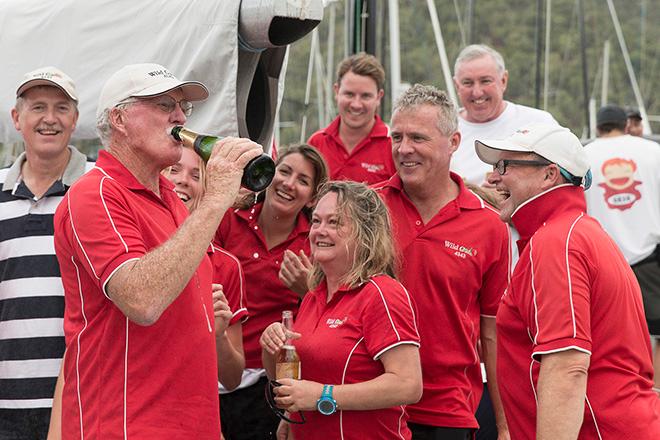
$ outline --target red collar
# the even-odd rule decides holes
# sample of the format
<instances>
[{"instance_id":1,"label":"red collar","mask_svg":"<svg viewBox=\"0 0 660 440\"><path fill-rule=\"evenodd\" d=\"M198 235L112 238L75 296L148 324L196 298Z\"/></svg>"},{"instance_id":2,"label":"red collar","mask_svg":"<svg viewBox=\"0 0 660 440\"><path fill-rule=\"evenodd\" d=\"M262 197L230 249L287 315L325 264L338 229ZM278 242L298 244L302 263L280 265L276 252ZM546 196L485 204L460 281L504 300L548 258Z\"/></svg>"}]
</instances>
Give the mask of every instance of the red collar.
<instances>
[{"instance_id":1,"label":"red collar","mask_svg":"<svg viewBox=\"0 0 660 440\"><path fill-rule=\"evenodd\" d=\"M564 214L568 212L586 212L586 204L583 188L570 184L566 184L554 187L528 200L519 206L512 216L512 222L516 229L520 235L521 240L528 240L544 223Z\"/></svg>"},{"instance_id":2,"label":"red collar","mask_svg":"<svg viewBox=\"0 0 660 440\"><path fill-rule=\"evenodd\" d=\"M453 181L459 185L459 194L453 202L457 204L459 208L469 210L480 209L485 206L485 202L479 197L468 189L460 176L450 171L450 176ZM379 184L375 187L390 188L401 193L402 196L409 200L403 188L403 184L398 173L392 176L389 180L381 184Z\"/></svg>"},{"instance_id":3,"label":"red collar","mask_svg":"<svg viewBox=\"0 0 660 440\"><path fill-rule=\"evenodd\" d=\"M153 192L140 183L134 175L114 156L105 150L100 150L97 161L94 167L98 168L105 174L117 181L125 187L132 190L139 191L143 190L152 193ZM164 191L173 191L174 185L166 178L162 175L159 175L159 188L162 195Z\"/></svg>"},{"instance_id":4,"label":"red collar","mask_svg":"<svg viewBox=\"0 0 660 440\"><path fill-rule=\"evenodd\" d=\"M327 299L328 295L327 281L325 277L321 282L311 293L316 299L318 301L324 304L328 303ZM346 284L344 284L339 286L339 287L333 296L332 301L336 301L339 297L345 294L356 290L361 288L364 284L352 287Z\"/></svg>"},{"instance_id":5,"label":"red collar","mask_svg":"<svg viewBox=\"0 0 660 440\"><path fill-rule=\"evenodd\" d=\"M388 137L389 130L386 124L384 124L382 120L377 113L375 116L375 122L369 134L364 139L371 139L375 138ZM341 120L338 115L329 125L322 130L323 133L333 138L339 142L339 143L343 144L340 140L339 131Z\"/></svg>"},{"instance_id":6,"label":"red collar","mask_svg":"<svg viewBox=\"0 0 660 440\"><path fill-rule=\"evenodd\" d=\"M251 229L257 224L259 216L263 207L263 201L248 208L234 210L237 217L242 219L249 225ZM296 223L293 230L289 236L289 238L297 236L301 234L308 234L310 229L310 222L302 211L297 215Z\"/></svg>"}]
</instances>

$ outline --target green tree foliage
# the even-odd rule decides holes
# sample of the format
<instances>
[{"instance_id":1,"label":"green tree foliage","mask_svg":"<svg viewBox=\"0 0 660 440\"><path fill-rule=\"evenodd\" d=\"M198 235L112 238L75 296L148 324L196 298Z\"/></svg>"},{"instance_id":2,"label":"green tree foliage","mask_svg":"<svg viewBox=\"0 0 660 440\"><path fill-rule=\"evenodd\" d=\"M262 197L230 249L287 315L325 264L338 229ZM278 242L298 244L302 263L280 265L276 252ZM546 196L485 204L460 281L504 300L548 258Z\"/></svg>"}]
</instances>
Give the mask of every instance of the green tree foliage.
<instances>
[{"instance_id":1,"label":"green tree foliage","mask_svg":"<svg viewBox=\"0 0 660 440\"><path fill-rule=\"evenodd\" d=\"M474 8L472 42L489 44L503 54L509 74L509 84L505 98L518 103L534 106L535 101L536 48L535 35L537 2L530 0L473 0ZM548 109L561 124L569 127L580 136L586 127L578 12L578 0L551 0ZM654 86L660 71L660 0L613 0L648 114L660 115L660 90ZM608 102L626 106L636 106L635 100L606 0L583 0L586 41L586 60L589 86L588 95L596 100L596 107L601 105L601 88L603 48L606 40L610 40L610 56ZM446 88L426 0L399 0L401 75L402 81L411 84L418 82ZM311 35L291 47L283 102L280 111L280 119L285 125L280 132L280 144L300 141L302 115L308 115L304 140L327 121L318 121L316 82L312 82L310 103L304 106ZM454 60L464 44L466 0L434 0L452 71ZM388 72L389 68L389 39L387 1L378 1L379 15L377 54ZM334 64L344 56L344 1L335 4ZM326 70L329 27L327 8L324 20L318 28L321 53ZM390 118L390 97L387 89L383 104L383 116L386 121ZM660 131L660 124L653 122L654 133ZM464 29L462 35L458 14ZM545 0L543 14L545 24ZM334 72L330 76L334 81Z\"/></svg>"}]
</instances>

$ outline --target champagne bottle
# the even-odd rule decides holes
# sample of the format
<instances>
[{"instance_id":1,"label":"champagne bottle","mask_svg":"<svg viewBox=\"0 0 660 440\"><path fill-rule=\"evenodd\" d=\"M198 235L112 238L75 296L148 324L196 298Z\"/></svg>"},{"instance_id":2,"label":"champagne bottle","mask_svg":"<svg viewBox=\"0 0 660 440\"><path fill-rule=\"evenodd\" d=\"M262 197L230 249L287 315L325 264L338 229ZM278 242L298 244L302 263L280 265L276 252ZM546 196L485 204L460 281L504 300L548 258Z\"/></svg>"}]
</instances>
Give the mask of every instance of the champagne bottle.
<instances>
[{"instance_id":1,"label":"champagne bottle","mask_svg":"<svg viewBox=\"0 0 660 440\"><path fill-rule=\"evenodd\" d=\"M253 159L245 166L243 176L241 182L242 186L254 192L258 192L263 190L269 186L275 174L275 165L272 159L266 154L263 154ZM171 129L171 136L178 141L191 148L206 162L208 161L214 146L219 137L201 134L195 132L182 126L176 126Z\"/></svg>"},{"instance_id":2,"label":"champagne bottle","mask_svg":"<svg viewBox=\"0 0 660 440\"><path fill-rule=\"evenodd\" d=\"M300 360L291 339L287 338L284 345L277 354L276 363L276 381L283 378L300 379L301 377L301 371ZM282 323L285 329L290 332L293 331L293 315L291 311L287 310L282 312Z\"/></svg>"}]
</instances>

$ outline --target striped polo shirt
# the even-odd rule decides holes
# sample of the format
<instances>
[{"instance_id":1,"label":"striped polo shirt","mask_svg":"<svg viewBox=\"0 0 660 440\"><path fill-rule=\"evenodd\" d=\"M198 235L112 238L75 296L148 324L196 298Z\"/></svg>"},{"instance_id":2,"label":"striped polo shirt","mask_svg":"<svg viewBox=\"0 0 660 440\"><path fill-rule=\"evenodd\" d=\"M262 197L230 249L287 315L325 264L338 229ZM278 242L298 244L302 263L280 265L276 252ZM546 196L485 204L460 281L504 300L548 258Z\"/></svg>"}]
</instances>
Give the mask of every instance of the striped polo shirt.
<instances>
[{"instance_id":1,"label":"striped polo shirt","mask_svg":"<svg viewBox=\"0 0 660 440\"><path fill-rule=\"evenodd\" d=\"M0 170L0 409L48 408L52 406L52 397L65 346L63 328L64 299L58 263L55 254L53 242L53 214L68 188L76 179L93 166L82 153L70 146L71 156L62 178L54 183L41 198L37 199L21 179L21 168L26 159L25 153L21 154L11 167Z\"/></svg>"}]
</instances>

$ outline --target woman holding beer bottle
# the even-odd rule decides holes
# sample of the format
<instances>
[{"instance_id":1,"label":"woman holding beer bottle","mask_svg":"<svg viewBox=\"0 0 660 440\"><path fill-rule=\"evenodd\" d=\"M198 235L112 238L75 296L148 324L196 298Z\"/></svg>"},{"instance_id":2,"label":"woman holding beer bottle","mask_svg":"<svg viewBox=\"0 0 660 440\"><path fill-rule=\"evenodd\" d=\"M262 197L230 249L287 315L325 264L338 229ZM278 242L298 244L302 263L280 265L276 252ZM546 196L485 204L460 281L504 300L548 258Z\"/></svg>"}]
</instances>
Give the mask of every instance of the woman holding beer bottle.
<instances>
[{"instance_id":1,"label":"woman holding beer bottle","mask_svg":"<svg viewBox=\"0 0 660 440\"><path fill-rule=\"evenodd\" d=\"M241 384L235 391L221 395L221 418L225 437L233 439L274 438L279 420L269 409L264 399L264 388L267 381L261 360L260 335L268 324L280 318L283 310L297 310L301 295L307 291L306 277L309 249L308 235L310 226L309 220L320 185L327 180L327 166L317 150L307 145L294 145L282 151L277 161L275 175L271 185L254 200L254 196L247 199L250 203L246 206L227 212L216 234L216 243L238 257L245 273L250 319L243 325L243 337L246 360L246 365ZM293 260L299 264L297 275L293 275L294 269L286 263Z\"/></svg>"},{"instance_id":2,"label":"woman holding beer bottle","mask_svg":"<svg viewBox=\"0 0 660 440\"><path fill-rule=\"evenodd\" d=\"M402 285L394 279L395 261L390 222L385 205L375 192L362 184L351 182L329 182L323 189L313 215L309 237L314 264L309 277L312 290L304 298L295 321L295 332L285 329L282 323L276 322L267 327L260 339L263 361L270 377L274 377L276 358L287 345L293 345L299 358L302 380L278 378L274 389L276 405L288 411L278 430L278 438L313 439L409 439L411 434L406 424L407 416L404 405L419 401L422 391L422 384L416 316L412 300Z\"/></svg>"}]
</instances>

